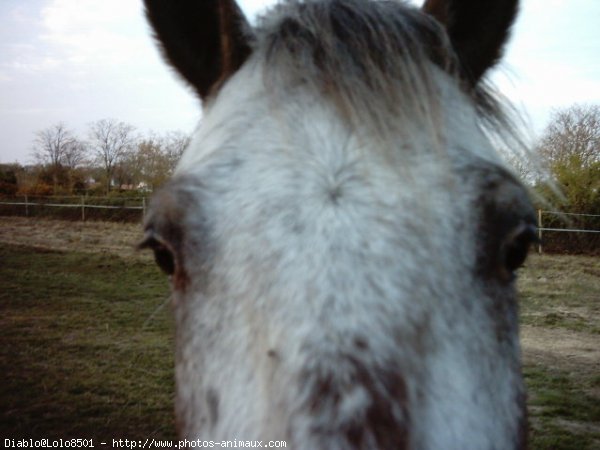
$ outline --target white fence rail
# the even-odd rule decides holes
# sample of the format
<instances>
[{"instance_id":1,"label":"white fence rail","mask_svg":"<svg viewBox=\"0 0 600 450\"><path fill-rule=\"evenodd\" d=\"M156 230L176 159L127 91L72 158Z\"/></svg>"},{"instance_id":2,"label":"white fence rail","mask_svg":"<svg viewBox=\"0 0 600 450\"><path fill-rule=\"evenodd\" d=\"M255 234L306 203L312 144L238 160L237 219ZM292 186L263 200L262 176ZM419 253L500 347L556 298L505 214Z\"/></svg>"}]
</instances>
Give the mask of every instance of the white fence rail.
<instances>
[{"instance_id":1,"label":"white fence rail","mask_svg":"<svg viewBox=\"0 0 600 450\"><path fill-rule=\"evenodd\" d=\"M588 214L572 213L568 213L557 211L547 211L539 209L538 212L538 235L539 239L538 246L538 253L542 253L543 249L542 246L543 242L542 240L543 232L547 231L556 232L586 233L600 233L600 230L581 229L571 228L565 228L543 227L543 215L556 215L560 217L570 216L591 217L600 217L600 214ZM568 219L564 221L568 224Z\"/></svg>"}]
</instances>

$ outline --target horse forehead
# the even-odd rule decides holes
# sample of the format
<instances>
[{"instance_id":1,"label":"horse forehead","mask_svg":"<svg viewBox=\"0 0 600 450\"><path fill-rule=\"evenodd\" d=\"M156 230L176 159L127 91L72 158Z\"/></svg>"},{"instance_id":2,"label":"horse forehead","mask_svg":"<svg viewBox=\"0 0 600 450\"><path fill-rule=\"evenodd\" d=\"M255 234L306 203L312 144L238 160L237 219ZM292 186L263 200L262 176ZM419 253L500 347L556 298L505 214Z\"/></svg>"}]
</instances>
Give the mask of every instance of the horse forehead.
<instances>
[{"instance_id":1,"label":"horse forehead","mask_svg":"<svg viewBox=\"0 0 600 450\"><path fill-rule=\"evenodd\" d=\"M469 100L444 73L438 73L441 110L438 118L427 123L406 119L393 125L397 135L382 139L365 125L348 123L334 104L329 103L317 93L300 88L292 89L286 97L272 97L265 85L264 68L256 62L247 65L227 83L212 102L205 107L203 119L190 144L180 161L177 169L177 173L188 173L200 170L207 161L229 157L233 152L244 160L267 157L277 159L297 151L296 158L313 157L315 161L326 160L335 166L336 160L351 158L357 149L368 155L371 162L377 163L379 147L386 147L393 152L400 168L419 161L432 163L432 167L442 167L444 163L467 163L475 158L503 165L477 124L476 112Z\"/></svg>"}]
</instances>

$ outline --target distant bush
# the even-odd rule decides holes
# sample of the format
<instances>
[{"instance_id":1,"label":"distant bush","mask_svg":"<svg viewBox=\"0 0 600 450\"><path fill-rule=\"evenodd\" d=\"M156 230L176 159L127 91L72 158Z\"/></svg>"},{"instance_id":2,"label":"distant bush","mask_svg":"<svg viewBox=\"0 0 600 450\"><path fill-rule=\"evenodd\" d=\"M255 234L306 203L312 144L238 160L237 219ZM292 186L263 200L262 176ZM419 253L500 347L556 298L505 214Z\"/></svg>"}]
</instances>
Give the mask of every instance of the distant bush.
<instances>
[{"instance_id":1,"label":"distant bush","mask_svg":"<svg viewBox=\"0 0 600 450\"><path fill-rule=\"evenodd\" d=\"M15 184L8 183L1 181L0 182L0 195L15 196L18 190L18 186Z\"/></svg>"},{"instance_id":2,"label":"distant bush","mask_svg":"<svg viewBox=\"0 0 600 450\"><path fill-rule=\"evenodd\" d=\"M19 193L30 196L48 196L52 195L54 190L51 185L43 182L39 182L31 186L26 187L20 190Z\"/></svg>"},{"instance_id":3,"label":"distant bush","mask_svg":"<svg viewBox=\"0 0 600 450\"><path fill-rule=\"evenodd\" d=\"M17 178L15 172L12 168L8 167L4 168L0 168L0 195L15 195L18 189Z\"/></svg>"}]
</instances>

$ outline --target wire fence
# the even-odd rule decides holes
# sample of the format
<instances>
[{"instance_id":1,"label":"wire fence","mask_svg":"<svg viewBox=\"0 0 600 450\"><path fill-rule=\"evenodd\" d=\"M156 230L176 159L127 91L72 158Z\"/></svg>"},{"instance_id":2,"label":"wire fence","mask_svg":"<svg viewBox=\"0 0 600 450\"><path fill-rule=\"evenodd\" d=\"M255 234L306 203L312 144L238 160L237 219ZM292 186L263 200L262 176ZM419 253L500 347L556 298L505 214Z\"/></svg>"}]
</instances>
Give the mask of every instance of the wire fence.
<instances>
[{"instance_id":1,"label":"wire fence","mask_svg":"<svg viewBox=\"0 0 600 450\"><path fill-rule=\"evenodd\" d=\"M600 255L600 214L589 214L570 212L542 210L538 210L538 230L540 241L538 245L538 251L540 254L544 251L555 253L583 253L596 255Z\"/></svg>"},{"instance_id":2,"label":"wire fence","mask_svg":"<svg viewBox=\"0 0 600 450\"><path fill-rule=\"evenodd\" d=\"M77 196L21 196L19 197L8 197L0 198L0 215L35 217L44 217L65 220L78 220L82 221L93 220L129 222L141 221L145 215L147 202L146 197L99 197Z\"/></svg>"}]
</instances>

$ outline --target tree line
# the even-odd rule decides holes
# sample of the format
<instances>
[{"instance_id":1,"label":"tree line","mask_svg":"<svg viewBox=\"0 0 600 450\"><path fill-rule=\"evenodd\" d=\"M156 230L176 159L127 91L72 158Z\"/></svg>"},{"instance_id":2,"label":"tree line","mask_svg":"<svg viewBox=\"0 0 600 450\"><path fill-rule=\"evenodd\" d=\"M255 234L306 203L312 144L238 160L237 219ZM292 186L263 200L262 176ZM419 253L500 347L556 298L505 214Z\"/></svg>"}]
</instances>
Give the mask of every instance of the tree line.
<instances>
[{"instance_id":1,"label":"tree line","mask_svg":"<svg viewBox=\"0 0 600 450\"><path fill-rule=\"evenodd\" d=\"M542 214L542 228L549 228L600 231L600 105L576 105L565 108L554 110L548 123L533 149L531 158L508 157L508 159L523 180L530 185L537 208L547 212ZM577 253L600 254L600 233L548 231L544 231L542 239L545 251L564 253Z\"/></svg>"},{"instance_id":2,"label":"tree line","mask_svg":"<svg viewBox=\"0 0 600 450\"><path fill-rule=\"evenodd\" d=\"M549 204L560 210L600 215L600 105L575 105L569 108L555 111L537 146L537 150L547 168L547 179L538 179L535 187L541 196Z\"/></svg>"},{"instance_id":3,"label":"tree line","mask_svg":"<svg viewBox=\"0 0 600 450\"><path fill-rule=\"evenodd\" d=\"M169 178L183 151L189 143L191 137L181 132L141 135L132 125L113 119L103 119L90 124L85 139L79 137L62 122L35 133L33 157L37 164L28 168L17 165L3 165L0 169L0 193L67 194L93 193L106 195L112 191L141 189L147 191L153 191ZM543 171L535 170L536 164L529 164L527 160L512 158L514 168L537 195L541 207L588 214L600 214L600 105L573 105L567 108L555 110L534 148L533 160L545 166Z\"/></svg>"},{"instance_id":4,"label":"tree line","mask_svg":"<svg viewBox=\"0 0 600 450\"><path fill-rule=\"evenodd\" d=\"M143 136L130 124L113 119L103 119L89 124L85 139L79 136L62 121L35 133L32 155L35 164L27 166L16 164L4 165L0 169L0 194L64 195L81 194L108 195L114 192L153 191L169 178L190 139L188 135L175 131L159 134L152 132Z\"/></svg>"}]
</instances>

